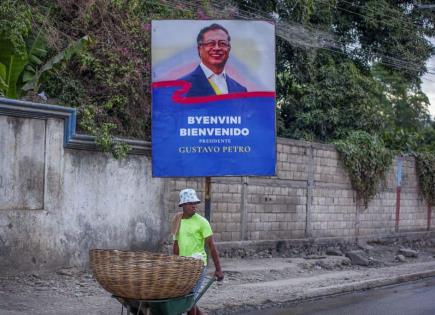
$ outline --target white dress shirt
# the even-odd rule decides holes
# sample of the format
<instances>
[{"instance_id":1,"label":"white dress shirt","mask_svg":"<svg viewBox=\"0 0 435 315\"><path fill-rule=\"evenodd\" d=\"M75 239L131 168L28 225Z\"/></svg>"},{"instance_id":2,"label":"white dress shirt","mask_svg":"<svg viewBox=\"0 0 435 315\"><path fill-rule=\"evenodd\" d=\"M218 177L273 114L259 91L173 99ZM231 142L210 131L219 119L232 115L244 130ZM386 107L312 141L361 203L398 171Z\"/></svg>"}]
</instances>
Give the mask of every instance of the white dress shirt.
<instances>
[{"instance_id":1,"label":"white dress shirt","mask_svg":"<svg viewBox=\"0 0 435 315\"><path fill-rule=\"evenodd\" d=\"M226 75L225 70L219 74L216 74L201 62L200 65L204 73L207 78L215 83L217 87L218 87L222 94L228 94L228 89L226 79Z\"/></svg>"}]
</instances>

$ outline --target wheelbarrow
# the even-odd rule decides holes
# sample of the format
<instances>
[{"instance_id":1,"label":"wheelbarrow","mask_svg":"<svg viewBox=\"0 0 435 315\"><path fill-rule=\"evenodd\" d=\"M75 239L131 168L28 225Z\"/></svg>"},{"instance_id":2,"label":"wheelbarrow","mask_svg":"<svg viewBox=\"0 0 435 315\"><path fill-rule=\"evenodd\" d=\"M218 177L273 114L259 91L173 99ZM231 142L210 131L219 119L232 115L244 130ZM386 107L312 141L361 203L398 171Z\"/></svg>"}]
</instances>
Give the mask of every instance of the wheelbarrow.
<instances>
[{"instance_id":1,"label":"wheelbarrow","mask_svg":"<svg viewBox=\"0 0 435 315\"><path fill-rule=\"evenodd\" d=\"M213 277L208 280L199 293L195 300L194 295L195 294L191 293L181 297L167 299L153 300L145 300L129 299L112 295L112 297L118 300L122 305L121 315L123 315L124 307L126 310L126 314L145 315L151 314L152 315L178 315L188 311L194 306L213 283L216 279Z\"/></svg>"}]
</instances>

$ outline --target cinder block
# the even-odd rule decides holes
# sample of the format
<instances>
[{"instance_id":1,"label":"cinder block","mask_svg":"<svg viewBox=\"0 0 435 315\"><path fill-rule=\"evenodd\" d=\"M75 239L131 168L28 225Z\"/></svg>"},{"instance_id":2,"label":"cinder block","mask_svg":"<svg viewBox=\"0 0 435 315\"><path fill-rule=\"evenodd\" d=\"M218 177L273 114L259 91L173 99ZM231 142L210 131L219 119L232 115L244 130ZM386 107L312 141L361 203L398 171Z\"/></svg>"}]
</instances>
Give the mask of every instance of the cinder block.
<instances>
[{"instance_id":1,"label":"cinder block","mask_svg":"<svg viewBox=\"0 0 435 315\"><path fill-rule=\"evenodd\" d=\"M280 227L279 222L271 222L271 230L273 231L277 231L281 228L278 227Z\"/></svg>"},{"instance_id":2,"label":"cinder block","mask_svg":"<svg viewBox=\"0 0 435 315\"><path fill-rule=\"evenodd\" d=\"M239 241L240 239L240 232L231 232L231 240L234 241Z\"/></svg>"},{"instance_id":3,"label":"cinder block","mask_svg":"<svg viewBox=\"0 0 435 315\"><path fill-rule=\"evenodd\" d=\"M240 226L241 225L233 222L229 222L231 223L226 223L226 231L231 232L240 231L239 228Z\"/></svg>"},{"instance_id":4,"label":"cinder block","mask_svg":"<svg viewBox=\"0 0 435 315\"><path fill-rule=\"evenodd\" d=\"M250 221L251 222L261 222L261 217L258 215L256 215L252 214Z\"/></svg>"},{"instance_id":5,"label":"cinder block","mask_svg":"<svg viewBox=\"0 0 435 315\"><path fill-rule=\"evenodd\" d=\"M214 202L222 202L227 200L224 200L223 195L224 194L217 192L213 192L212 197L211 197Z\"/></svg>"},{"instance_id":6,"label":"cinder block","mask_svg":"<svg viewBox=\"0 0 435 315\"><path fill-rule=\"evenodd\" d=\"M241 216L240 212L238 213L231 213L231 215L233 222L240 222L241 220Z\"/></svg>"},{"instance_id":7,"label":"cinder block","mask_svg":"<svg viewBox=\"0 0 435 315\"><path fill-rule=\"evenodd\" d=\"M221 222L223 218L223 214L220 212L219 212L212 210L211 213L211 221L214 222Z\"/></svg>"},{"instance_id":8,"label":"cinder block","mask_svg":"<svg viewBox=\"0 0 435 315\"><path fill-rule=\"evenodd\" d=\"M233 203L229 203L228 206L228 211L231 212L240 212L240 204Z\"/></svg>"},{"instance_id":9,"label":"cinder block","mask_svg":"<svg viewBox=\"0 0 435 315\"><path fill-rule=\"evenodd\" d=\"M230 202L232 201L232 194L231 194L227 192L226 193L222 193L222 197L223 201Z\"/></svg>"},{"instance_id":10,"label":"cinder block","mask_svg":"<svg viewBox=\"0 0 435 315\"><path fill-rule=\"evenodd\" d=\"M256 222L255 225L255 231L262 231L264 228L264 226L262 222Z\"/></svg>"},{"instance_id":11,"label":"cinder block","mask_svg":"<svg viewBox=\"0 0 435 315\"><path fill-rule=\"evenodd\" d=\"M230 193L236 193L240 194L242 189L241 190L241 185L237 185L233 184L234 185L229 185L229 187L228 188Z\"/></svg>"},{"instance_id":12,"label":"cinder block","mask_svg":"<svg viewBox=\"0 0 435 315\"><path fill-rule=\"evenodd\" d=\"M232 241L232 237L231 233L222 233L221 236L221 241Z\"/></svg>"},{"instance_id":13,"label":"cinder block","mask_svg":"<svg viewBox=\"0 0 435 315\"><path fill-rule=\"evenodd\" d=\"M248 233L250 234L250 239L253 240L259 240L260 238L260 233L259 231L255 231L255 232Z\"/></svg>"},{"instance_id":14,"label":"cinder block","mask_svg":"<svg viewBox=\"0 0 435 315\"><path fill-rule=\"evenodd\" d=\"M226 222L231 222L231 214L229 213L223 213L223 221Z\"/></svg>"}]
</instances>

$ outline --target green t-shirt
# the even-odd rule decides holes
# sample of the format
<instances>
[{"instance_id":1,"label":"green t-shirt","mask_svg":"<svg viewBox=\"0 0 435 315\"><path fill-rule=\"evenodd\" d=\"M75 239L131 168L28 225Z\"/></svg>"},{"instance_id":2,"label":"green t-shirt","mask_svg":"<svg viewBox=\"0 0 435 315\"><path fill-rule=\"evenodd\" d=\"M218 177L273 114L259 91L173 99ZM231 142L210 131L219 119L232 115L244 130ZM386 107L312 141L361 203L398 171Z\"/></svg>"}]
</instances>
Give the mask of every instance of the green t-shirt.
<instances>
[{"instance_id":1,"label":"green t-shirt","mask_svg":"<svg viewBox=\"0 0 435 315\"><path fill-rule=\"evenodd\" d=\"M182 219L180 225L179 231L175 237L178 242L179 250L179 255L182 256L201 258L204 262L204 264L207 264L207 256L204 248L205 244L205 239L213 234L209 222L205 218L198 214L194 214L193 216L187 219Z\"/></svg>"}]
</instances>

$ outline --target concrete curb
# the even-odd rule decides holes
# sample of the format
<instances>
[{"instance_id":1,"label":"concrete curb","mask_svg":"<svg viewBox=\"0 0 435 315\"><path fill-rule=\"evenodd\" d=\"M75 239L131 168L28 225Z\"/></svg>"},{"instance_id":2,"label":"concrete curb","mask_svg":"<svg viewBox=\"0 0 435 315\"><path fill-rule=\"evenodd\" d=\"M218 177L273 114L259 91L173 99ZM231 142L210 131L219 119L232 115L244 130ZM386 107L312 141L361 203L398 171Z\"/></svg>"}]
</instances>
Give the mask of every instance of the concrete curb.
<instances>
[{"instance_id":1,"label":"concrete curb","mask_svg":"<svg viewBox=\"0 0 435 315\"><path fill-rule=\"evenodd\" d=\"M296 297L289 296L289 299L281 302L271 302L255 305L244 305L229 309L225 308L212 310L209 314L214 315L226 315L257 310L273 308L283 308L288 307L295 303L299 302L325 298L334 296L344 294L393 285L424 279L424 278L435 277L435 269L425 271L412 273L386 278L380 278L357 281L352 283L307 290Z\"/></svg>"},{"instance_id":2,"label":"concrete curb","mask_svg":"<svg viewBox=\"0 0 435 315\"><path fill-rule=\"evenodd\" d=\"M433 270L407 274L393 277L385 278L370 279L361 281L357 281L353 283L349 284L345 284L334 286L326 287L310 290L300 298L291 300L284 302L285 303L297 301L302 300L306 300L331 296L345 293L349 293L358 291L392 285L413 281L435 276L435 269Z\"/></svg>"},{"instance_id":3,"label":"concrete curb","mask_svg":"<svg viewBox=\"0 0 435 315\"><path fill-rule=\"evenodd\" d=\"M278 244L285 247L300 246L307 245L305 246L322 245L334 245L338 243L343 244L349 243L377 241L388 241L392 242L397 239L406 240L415 240L427 238L435 238L435 230L427 231L412 231L406 232L404 231L398 232L392 235L387 234L360 236L357 239L355 236L341 237L329 237L307 238L290 239L268 240L235 241L219 242L214 243L220 252L247 248L261 250L269 248L277 248Z\"/></svg>"}]
</instances>

